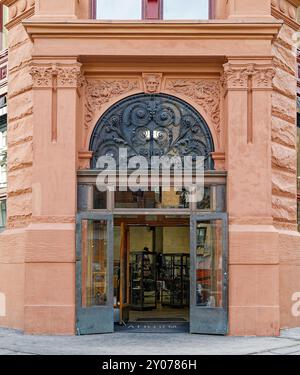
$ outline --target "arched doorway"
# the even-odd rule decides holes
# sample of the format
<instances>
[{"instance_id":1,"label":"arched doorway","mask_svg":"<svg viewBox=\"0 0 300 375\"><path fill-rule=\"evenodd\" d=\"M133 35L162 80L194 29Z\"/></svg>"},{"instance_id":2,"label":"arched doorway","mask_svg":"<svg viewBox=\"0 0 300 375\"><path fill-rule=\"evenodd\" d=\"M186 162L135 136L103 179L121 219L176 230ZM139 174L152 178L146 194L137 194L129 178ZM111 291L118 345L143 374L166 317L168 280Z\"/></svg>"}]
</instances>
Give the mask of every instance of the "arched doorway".
<instances>
[{"instance_id":1,"label":"arched doorway","mask_svg":"<svg viewBox=\"0 0 300 375\"><path fill-rule=\"evenodd\" d=\"M139 94L128 97L109 108L97 122L90 141L90 149L93 153L90 170L79 172L77 235L77 329L80 334L110 332L121 326L128 330L161 332L165 330L177 331L186 326L192 333L206 333L227 334L227 220L225 203L226 175L215 170L211 154L214 150L213 140L208 126L201 115L192 107L181 99L166 94L154 95ZM124 162L128 163L136 157L143 157L149 169L154 158L168 157L182 160L188 157L193 174L198 167L197 160L202 157L205 177L201 202L187 199L187 189L178 190L173 183L168 191L161 184L163 177L159 175L155 183L132 190L120 185L120 176L124 169ZM113 191L100 191L96 187L97 175L102 172L103 164L98 162L104 157L114 160L117 167L123 166L117 175L117 185ZM174 182L176 178L172 174L172 168L170 180ZM131 170L126 165L126 175Z\"/></svg>"}]
</instances>

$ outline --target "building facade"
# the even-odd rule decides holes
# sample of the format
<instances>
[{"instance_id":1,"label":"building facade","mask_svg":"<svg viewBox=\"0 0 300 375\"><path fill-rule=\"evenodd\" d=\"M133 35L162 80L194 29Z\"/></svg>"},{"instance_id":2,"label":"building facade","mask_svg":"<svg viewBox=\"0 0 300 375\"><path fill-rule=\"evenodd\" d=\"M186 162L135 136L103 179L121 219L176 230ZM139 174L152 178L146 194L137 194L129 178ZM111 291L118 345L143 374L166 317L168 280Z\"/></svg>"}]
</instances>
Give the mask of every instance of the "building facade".
<instances>
[{"instance_id":1,"label":"building facade","mask_svg":"<svg viewBox=\"0 0 300 375\"><path fill-rule=\"evenodd\" d=\"M213 1L137 0L126 1L54 0L0 0L9 12L8 36L7 223L0 236L0 293L2 304L0 326L16 328L35 334L80 334L112 332L116 329L114 323L165 320L187 322L191 332L238 335L278 335L281 328L300 326L300 237L297 224L297 105L297 18L298 0L217 0ZM102 192L96 189L99 156L118 157L122 147L130 157L141 155L147 160L156 155L201 156L205 158L205 199L195 204L187 203L184 192L164 192L157 183L152 191Z\"/></svg>"}]
</instances>

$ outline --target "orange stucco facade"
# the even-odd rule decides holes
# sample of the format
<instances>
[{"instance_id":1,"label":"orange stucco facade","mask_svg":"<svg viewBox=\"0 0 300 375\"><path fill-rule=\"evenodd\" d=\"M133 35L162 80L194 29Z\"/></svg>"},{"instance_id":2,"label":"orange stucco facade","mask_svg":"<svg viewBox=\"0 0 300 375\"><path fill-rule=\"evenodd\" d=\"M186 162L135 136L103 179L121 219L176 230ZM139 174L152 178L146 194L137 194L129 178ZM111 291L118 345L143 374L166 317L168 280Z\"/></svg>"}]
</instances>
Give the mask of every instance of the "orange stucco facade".
<instances>
[{"instance_id":1,"label":"orange stucco facade","mask_svg":"<svg viewBox=\"0 0 300 375\"><path fill-rule=\"evenodd\" d=\"M145 92L145 80L148 73L155 73L160 81L160 92L176 96L190 104L203 116L210 128L215 146L215 169L227 171L227 210L229 217L229 335L278 335L281 328L300 326L300 316L292 315L293 295L300 291L300 236L297 230L296 69L293 35L298 27L296 16L299 0L216 0L215 19L201 22L103 22L89 19L89 0L1 0L9 8L8 109L8 171L7 228L0 236L0 293L5 296L6 314L0 317L0 326L20 329L33 334L75 334L75 219L77 211L77 170L90 167L89 141L96 122L109 107L127 96Z\"/></svg>"}]
</instances>

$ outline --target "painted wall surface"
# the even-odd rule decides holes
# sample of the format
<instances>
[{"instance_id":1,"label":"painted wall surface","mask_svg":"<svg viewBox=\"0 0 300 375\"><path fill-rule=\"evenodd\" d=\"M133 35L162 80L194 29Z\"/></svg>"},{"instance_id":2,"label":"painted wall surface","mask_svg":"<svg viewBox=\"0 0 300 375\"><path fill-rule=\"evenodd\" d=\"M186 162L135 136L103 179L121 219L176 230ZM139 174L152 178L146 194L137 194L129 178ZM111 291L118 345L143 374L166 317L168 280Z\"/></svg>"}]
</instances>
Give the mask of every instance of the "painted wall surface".
<instances>
[{"instance_id":1,"label":"painted wall surface","mask_svg":"<svg viewBox=\"0 0 300 375\"><path fill-rule=\"evenodd\" d=\"M300 27L296 22L296 7L300 5L299 0L241 0L217 1L217 22L201 23L148 23L121 22L103 23L88 20L89 1L27 0L1 0L9 9L8 37L9 41L8 136L8 227L0 236L0 294L5 296L5 316L0 313L0 326L19 328L29 333L75 334L75 232L77 171L88 167L91 155L88 150L89 140L97 120L111 105L130 95L149 91L147 84L149 76L157 80L157 92L174 95L184 100L201 113L212 133L216 151L213 155L217 170L228 171L227 200L229 220L229 319L231 335L279 335L279 328L300 326L300 317L292 314L293 294L300 291L300 237L296 229L296 86L295 73L296 59L292 52L292 33Z\"/></svg>"}]
</instances>

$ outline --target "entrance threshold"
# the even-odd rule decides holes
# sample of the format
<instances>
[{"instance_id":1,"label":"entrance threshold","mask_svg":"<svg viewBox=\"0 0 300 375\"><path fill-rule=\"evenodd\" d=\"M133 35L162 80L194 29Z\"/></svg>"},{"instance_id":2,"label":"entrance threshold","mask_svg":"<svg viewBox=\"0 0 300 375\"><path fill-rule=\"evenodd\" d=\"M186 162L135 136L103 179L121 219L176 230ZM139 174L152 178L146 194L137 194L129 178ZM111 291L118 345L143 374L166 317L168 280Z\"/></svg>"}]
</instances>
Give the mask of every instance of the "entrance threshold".
<instances>
[{"instance_id":1,"label":"entrance threshold","mask_svg":"<svg viewBox=\"0 0 300 375\"><path fill-rule=\"evenodd\" d=\"M145 319L140 319L142 320L129 322L124 325L115 324L115 332L138 333L189 333L189 323L183 319L174 320L154 319L149 320Z\"/></svg>"}]
</instances>

